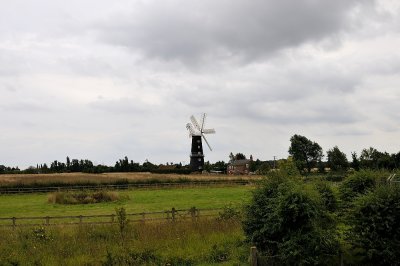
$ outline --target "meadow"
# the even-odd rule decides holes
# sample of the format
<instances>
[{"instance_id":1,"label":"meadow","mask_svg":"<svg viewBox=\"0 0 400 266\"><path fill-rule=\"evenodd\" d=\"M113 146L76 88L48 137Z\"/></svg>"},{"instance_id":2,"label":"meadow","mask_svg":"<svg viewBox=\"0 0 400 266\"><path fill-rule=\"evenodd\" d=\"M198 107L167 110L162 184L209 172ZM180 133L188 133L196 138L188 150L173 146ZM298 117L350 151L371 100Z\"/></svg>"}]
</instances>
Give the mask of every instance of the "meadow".
<instances>
[{"instance_id":1,"label":"meadow","mask_svg":"<svg viewBox=\"0 0 400 266\"><path fill-rule=\"evenodd\" d=\"M178 219L174 221L127 223L122 228L118 218L114 224L104 225L91 225L85 224L73 226L69 225L15 227L0 227L0 265L247 265L248 248L239 218L231 219L223 219L216 217L208 218L200 216L196 219ZM115 214L117 209L123 208L128 213L148 212L175 209L206 208L222 208L229 205L241 210L244 203L249 202L254 186L232 186L226 187L219 186L215 187L168 188L150 189L135 189L112 191L120 196L119 201L69 205L50 203L51 193L11 194L0 195L0 217L61 216ZM155 178L167 180L180 180L182 175L122 174L101 175L81 174L56 174L56 180L73 184L84 182L114 182L121 179L130 178L129 180L151 180ZM31 184L39 183L46 184L55 183L49 175L32 175L26 176L14 175L12 176L0 176L2 184L18 183ZM215 179L215 176L188 176L192 180L206 180ZM221 176L224 178L237 179L238 177Z\"/></svg>"},{"instance_id":2,"label":"meadow","mask_svg":"<svg viewBox=\"0 0 400 266\"><path fill-rule=\"evenodd\" d=\"M201 219L194 222L188 221L164 222L160 223L130 224L121 230L117 225L97 226L84 225L80 226L36 227L24 227L13 230L9 228L0 228L0 265L150 265L247 265L248 246L244 241L244 235L239 221L234 220Z\"/></svg>"},{"instance_id":3,"label":"meadow","mask_svg":"<svg viewBox=\"0 0 400 266\"><path fill-rule=\"evenodd\" d=\"M147 212L156 211L169 210L173 207L181 209L188 209L192 207L200 208L221 208L228 204L239 206L250 199L253 186L237 186L235 187L205 187L178 189L179 188L163 189L142 189L122 190L117 192L123 199L119 201L89 204L66 205L50 203L48 201L49 193L0 195L0 217L40 216L55 215L87 215L110 214L115 213L115 208L124 207L128 213Z\"/></svg>"},{"instance_id":4,"label":"meadow","mask_svg":"<svg viewBox=\"0 0 400 266\"><path fill-rule=\"evenodd\" d=\"M0 186L15 186L22 185L26 186L35 185L46 185L51 186L55 184L68 184L72 185L77 184L113 184L123 182L135 183L136 182L168 182L191 181L203 181L226 180L258 180L262 178L259 176L233 175L193 174L189 175L173 174L159 174L143 172L134 173L130 172L128 173L103 173L99 174L81 173L69 173L35 174L8 174L0 175Z\"/></svg>"}]
</instances>

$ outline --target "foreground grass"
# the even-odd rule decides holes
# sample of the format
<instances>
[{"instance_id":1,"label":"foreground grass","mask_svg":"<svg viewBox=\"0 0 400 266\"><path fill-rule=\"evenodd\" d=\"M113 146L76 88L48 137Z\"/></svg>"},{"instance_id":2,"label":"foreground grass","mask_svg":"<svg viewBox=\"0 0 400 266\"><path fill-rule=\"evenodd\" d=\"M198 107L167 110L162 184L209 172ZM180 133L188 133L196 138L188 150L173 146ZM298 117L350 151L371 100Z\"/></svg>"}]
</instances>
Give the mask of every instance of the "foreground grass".
<instances>
[{"instance_id":1,"label":"foreground grass","mask_svg":"<svg viewBox=\"0 0 400 266\"><path fill-rule=\"evenodd\" d=\"M208 188L202 187L196 188L174 189L134 190L118 191L119 195L125 199L115 202L111 202L91 204L64 205L48 203L48 194L3 195L0 195L0 217L42 216L69 215L86 215L113 214L116 207L124 207L128 213L159 211L162 210L169 210L173 207L180 209L188 209L194 206L197 208L220 208L228 204L239 205L246 202L250 199L253 187L243 186L235 187L218 187Z\"/></svg>"},{"instance_id":2,"label":"foreground grass","mask_svg":"<svg viewBox=\"0 0 400 266\"><path fill-rule=\"evenodd\" d=\"M214 219L203 219L196 221L185 221L139 224L131 224L122 231L116 225L100 226L81 226L38 228L19 228L15 230L0 228L0 265L7 265L215 265L247 265L248 248L244 241L244 236L239 222L234 220L228 221L221 221Z\"/></svg>"}]
</instances>

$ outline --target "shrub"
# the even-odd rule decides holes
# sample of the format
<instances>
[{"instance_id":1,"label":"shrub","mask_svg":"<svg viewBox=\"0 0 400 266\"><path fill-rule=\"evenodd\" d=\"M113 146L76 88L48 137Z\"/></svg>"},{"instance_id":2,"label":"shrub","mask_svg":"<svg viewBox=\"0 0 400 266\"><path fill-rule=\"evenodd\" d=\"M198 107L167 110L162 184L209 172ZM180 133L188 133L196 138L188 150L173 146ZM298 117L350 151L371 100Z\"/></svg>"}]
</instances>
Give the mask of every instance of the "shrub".
<instances>
[{"instance_id":1,"label":"shrub","mask_svg":"<svg viewBox=\"0 0 400 266\"><path fill-rule=\"evenodd\" d=\"M128 225L129 221L127 218L127 216L125 208L121 207L122 208L117 208L115 209L117 217L118 225L120 233L122 240L124 240L126 233L126 229Z\"/></svg>"},{"instance_id":2,"label":"shrub","mask_svg":"<svg viewBox=\"0 0 400 266\"><path fill-rule=\"evenodd\" d=\"M260 251L270 257L275 257L274 260L278 260L278 264L326 264L334 256L338 253L338 242L336 239L334 227L335 223L329 217L319 195L318 191L312 188L307 188L303 185L287 178L276 175L265 181L263 185L256 190L253 195L252 201L246 210L243 227L248 239L255 244Z\"/></svg>"},{"instance_id":3,"label":"shrub","mask_svg":"<svg viewBox=\"0 0 400 266\"><path fill-rule=\"evenodd\" d=\"M353 200L356 197L367 192L375 187L376 183L375 178L376 172L363 170L355 173L346 178L343 182L339 188L341 198L344 202L344 205L348 204L348 202Z\"/></svg>"},{"instance_id":4,"label":"shrub","mask_svg":"<svg viewBox=\"0 0 400 266\"><path fill-rule=\"evenodd\" d=\"M219 216L218 219L223 220L239 220L241 217L241 212L232 204L228 204L223 207L222 211L219 212Z\"/></svg>"},{"instance_id":5,"label":"shrub","mask_svg":"<svg viewBox=\"0 0 400 266\"><path fill-rule=\"evenodd\" d=\"M350 222L351 228L348 235L348 239L361 256L363 261L369 265L399 265L400 259L400 187L396 186L382 185L375 190L359 198L355 201L354 208L351 212L350 217Z\"/></svg>"},{"instance_id":6,"label":"shrub","mask_svg":"<svg viewBox=\"0 0 400 266\"><path fill-rule=\"evenodd\" d=\"M119 195L115 192L103 191L68 191L64 192L55 192L50 194L48 198L48 203L69 204L85 204L94 203L107 202L116 201L120 199Z\"/></svg>"},{"instance_id":7,"label":"shrub","mask_svg":"<svg viewBox=\"0 0 400 266\"><path fill-rule=\"evenodd\" d=\"M328 211L333 212L337 210L338 204L334 191L333 191L331 186L325 182L318 182L320 183L316 183L316 188L320 194L322 201L323 204Z\"/></svg>"}]
</instances>

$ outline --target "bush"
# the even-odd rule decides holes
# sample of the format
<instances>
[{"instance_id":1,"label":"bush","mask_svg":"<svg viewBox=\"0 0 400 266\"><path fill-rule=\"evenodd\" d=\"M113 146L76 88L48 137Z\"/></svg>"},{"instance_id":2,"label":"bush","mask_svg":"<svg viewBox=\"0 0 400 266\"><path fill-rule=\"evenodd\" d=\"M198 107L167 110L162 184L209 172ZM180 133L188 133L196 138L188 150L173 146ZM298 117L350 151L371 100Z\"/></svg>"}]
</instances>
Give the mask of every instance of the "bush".
<instances>
[{"instance_id":1,"label":"bush","mask_svg":"<svg viewBox=\"0 0 400 266\"><path fill-rule=\"evenodd\" d=\"M68 191L64 192L55 192L50 194L48 198L48 203L69 204L85 204L94 203L107 202L116 201L120 199L119 195L115 192L103 191Z\"/></svg>"},{"instance_id":2,"label":"bush","mask_svg":"<svg viewBox=\"0 0 400 266\"><path fill-rule=\"evenodd\" d=\"M219 216L218 219L223 220L240 220L241 216L241 212L232 204L228 204L223 207L222 211L219 212Z\"/></svg>"},{"instance_id":3,"label":"bush","mask_svg":"<svg viewBox=\"0 0 400 266\"><path fill-rule=\"evenodd\" d=\"M367 194L359 198L355 201L354 208L351 212L350 221L351 228L348 235L349 242L352 243L357 252L365 263L369 265L399 265L400 257L400 186L394 186L384 185L379 187L374 191Z\"/></svg>"},{"instance_id":4,"label":"bush","mask_svg":"<svg viewBox=\"0 0 400 266\"><path fill-rule=\"evenodd\" d=\"M344 205L346 205L350 202L356 197L367 192L375 187L376 183L375 178L376 172L363 170L355 173L346 178L343 182L339 188L341 199L344 201Z\"/></svg>"},{"instance_id":5,"label":"bush","mask_svg":"<svg viewBox=\"0 0 400 266\"><path fill-rule=\"evenodd\" d=\"M322 201L323 204L328 211L332 212L336 211L338 207L338 203L334 192L329 184L325 182L318 182L320 183L316 183L316 188L320 194Z\"/></svg>"},{"instance_id":6,"label":"bush","mask_svg":"<svg viewBox=\"0 0 400 266\"><path fill-rule=\"evenodd\" d=\"M335 234L334 226L335 224L327 214L318 191L312 188L307 188L303 185L287 178L283 176L275 175L264 182L264 184L255 191L253 195L252 201L246 210L243 227L248 239L263 253L278 260L278 264L329 264L329 261L337 255L339 247Z\"/></svg>"}]
</instances>

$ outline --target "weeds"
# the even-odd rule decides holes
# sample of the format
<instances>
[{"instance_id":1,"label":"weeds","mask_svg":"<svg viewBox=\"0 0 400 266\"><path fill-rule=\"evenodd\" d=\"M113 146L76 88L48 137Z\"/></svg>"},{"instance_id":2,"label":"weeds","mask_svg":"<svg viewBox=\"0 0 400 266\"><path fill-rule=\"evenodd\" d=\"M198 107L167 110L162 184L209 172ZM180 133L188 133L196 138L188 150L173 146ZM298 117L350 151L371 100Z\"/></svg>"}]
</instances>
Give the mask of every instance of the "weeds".
<instances>
[{"instance_id":1,"label":"weeds","mask_svg":"<svg viewBox=\"0 0 400 266\"><path fill-rule=\"evenodd\" d=\"M48 198L48 203L67 204L87 204L105 202L111 202L115 201L120 200L120 195L116 192L111 192L101 190L103 191L77 191L55 192L50 194Z\"/></svg>"},{"instance_id":2,"label":"weeds","mask_svg":"<svg viewBox=\"0 0 400 266\"><path fill-rule=\"evenodd\" d=\"M50 227L30 229L26 228L19 228L15 230L0 227L0 263L19 265L33 265L37 263L44 265L194 265L224 262L228 265L234 265L240 262L246 263L248 248L243 242L244 238L239 221L235 222L201 218L194 222L190 220L182 221L178 220L174 223L166 222L152 222L133 224L124 228L125 239L120 238L120 224L113 225ZM123 241L124 245L118 245L119 241ZM50 236L52 241L45 240Z\"/></svg>"}]
</instances>

